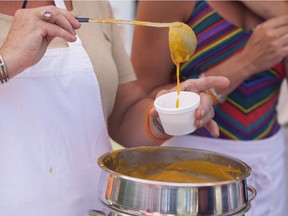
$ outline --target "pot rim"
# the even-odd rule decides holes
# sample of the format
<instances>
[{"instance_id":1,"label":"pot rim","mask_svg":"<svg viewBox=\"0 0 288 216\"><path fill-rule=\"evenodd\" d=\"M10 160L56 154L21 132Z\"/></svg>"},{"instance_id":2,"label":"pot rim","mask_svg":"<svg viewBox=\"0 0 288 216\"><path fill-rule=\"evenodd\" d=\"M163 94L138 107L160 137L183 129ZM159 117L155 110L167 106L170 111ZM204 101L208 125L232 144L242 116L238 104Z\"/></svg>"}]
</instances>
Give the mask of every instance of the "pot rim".
<instances>
[{"instance_id":1,"label":"pot rim","mask_svg":"<svg viewBox=\"0 0 288 216\"><path fill-rule=\"evenodd\" d=\"M247 164L241 160L232 156L212 151L200 149L193 148L175 147L152 146L140 146L142 147L137 147L121 149L111 151L104 154L99 157L97 162L99 167L111 175L117 178L123 179L135 182L136 183L141 183L147 185L159 186L180 187L204 187L225 185L237 182L244 180L246 180L247 177L251 175L252 171L251 167ZM132 151L144 149L144 147L147 151L147 149L156 150L160 148L163 149L169 149L186 150L190 151L194 150L207 153L216 154L223 157L231 159L241 164L245 167L246 171L245 173L244 173L240 176L234 179L230 180L226 180L214 182L198 183L189 183L169 182L149 180L133 177L125 175L122 174L110 169L106 166L103 163L106 157L110 156L112 153L116 153L126 151Z\"/></svg>"}]
</instances>

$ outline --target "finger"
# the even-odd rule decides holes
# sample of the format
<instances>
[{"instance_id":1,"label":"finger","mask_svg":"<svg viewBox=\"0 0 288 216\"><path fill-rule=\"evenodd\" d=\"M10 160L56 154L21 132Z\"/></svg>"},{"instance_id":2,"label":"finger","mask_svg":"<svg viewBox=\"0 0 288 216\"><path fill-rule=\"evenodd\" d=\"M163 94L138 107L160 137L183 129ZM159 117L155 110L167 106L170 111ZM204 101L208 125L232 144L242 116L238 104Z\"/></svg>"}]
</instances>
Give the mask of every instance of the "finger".
<instances>
[{"instance_id":1,"label":"finger","mask_svg":"<svg viewBox=\"0 0 288 216\"><path fill-rule=\"evenodd\" d=\"M286 35L287 35L288 31L288 25L286 26L282 26L276 29L275 32L276 38L280 38Z\"/></svg>"},{"instance_id":2,"label":"finger","mask_svg":"<svg viewBox=\"0 0 288 216\"><path fill-rule=\"evenodd\" d=\"M208 89L215 88L226 88L228 87L230 83L228 79L228 78L221 76L211 76L207 77L203 77L198 79L190 79L185 81L181 83L181 90L186 91L190 91L198 93L199 92L204 91Z\"/></svg>"},{"instance_id":3,"label":"finger","mask_svg":"<svg viewBox=\"0 0 288 216\"><path fill-rule=\"evenodd\" d=\"M286 56L288 56L288 45L285 45L282 49L283 54Z\"/></svg>"},{"instance_id":4,"label":"finger","mask_svg":"<svg viewBox=\"0 0 288 216\"><path fill-rule=\"evenodd\" d=\"M288 15L284 15L286 16L281 16L271 19L270 19L264 23L260 25L264 25L269 28L279 28L277 27L288 25Z\"/></svg>"},{"instance_id":5,"label":"finger","mask_svg":"<svg viewBox=\"0 0 288 216\"><path fill-rule=\"evenodd\" d=\"M214 116L215 115L214 110L211 106L208 110L208 111L205 110L204 112L202 108L202 116L201 118L196 120L195 123L196 127L199 128L204 127Z\"/></svg>"},{"instance_id":6,"label":"finger","mask_svg":"<svg viewBox=\"0 0 288 216\"><path fill-rule=\"evenodd\" d=\"M42 37L46 37L51 38L58 37L62 38L67 41L72 42L73 42L77 39L75 35L73 34L72 34L61 27L54 24L48 23L43 24L45 25L39 26L40 32L41 30Z\"/></svg>"},{"instance_id":7,"label":"finger","mask_svg":"<svg viewBox=\"0 0 288 216\"><path fill-rule=\"evenodd\" d=\"M46 9L40 12L42 13L40 14L41 16L41 20L42 18L44 22L45 21L49 22L53 15L53 14L52 10Z\"/></svg>"},{"instance_id":8,"label":"finger","mask_svg":"<svg viewBox=\"0 0 288 216\"><path fill-rule=\"evenodd\" d=\"M198 108L197 107L195 116L196 120L199 120L204 117L209 110L212 106L213 105L213 101L210 95L205 92L200 92L200 104Z\"/></svg>"},{"instance_id":9,"label":"finger","mask_svg":"<svg viewBox=\"0 0 288 216\"><path fill-rule=\"evenodd\" d=\"M74 35L76 35L75 29L79 28L80 26L80 24L75 18L69 11L63 9L59 9L54 6L49 6L41 11L40 13L40 17L43 21L51 23L63 28L64 29Z\"/></svg>"},{"instance_id":10,"label":"finger","mask_svg":"<svg viewBox=\"0 0 288 216\"><path fill-rule=\"evenodd\" d=\"M75 29L81 28L80 27L80 23L76 20L74 15L72 15L69 11L62 9L58 9L56 14L55 17L56 19L59 15L59 19L57 19L56 20L55 24L65 29L71 33L72 34L76 34Z\"/></svg>"},{"instance_id":11,"label":"finger","mask_svg":"<svg viewBox=\"0 0 288 216\"><path fill-rule=\"evenodd\" d=\"M203 127L208 131L209 131L212 136L215 137L219 137L220 133L219 134L219 129L217 123L213 120L212 119Z\"/></svg>"},{"instance_id":12,"label":"finger","mask_svg":"<svg viewBox=\"0 0 288 216\"><path fill-rule=\"evenodd\" d=\"M285 35L280 38L278 38L280 39L276 41L276 45L283 47L288 45L288 34L286 33Z\"/></svg>"}]
</instances>

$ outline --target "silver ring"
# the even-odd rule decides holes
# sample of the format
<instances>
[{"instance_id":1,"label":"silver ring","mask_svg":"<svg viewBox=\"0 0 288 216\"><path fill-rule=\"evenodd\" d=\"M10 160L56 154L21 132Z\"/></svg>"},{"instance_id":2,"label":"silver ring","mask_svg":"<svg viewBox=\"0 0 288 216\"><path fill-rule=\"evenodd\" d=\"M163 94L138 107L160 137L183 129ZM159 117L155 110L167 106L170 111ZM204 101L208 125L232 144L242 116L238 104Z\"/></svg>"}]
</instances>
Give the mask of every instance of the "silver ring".
<instances>
[{"instance_id":1,"label":"silver ring","mask_svg":"<svg viewBox=\"0 0 288 216\"><path fill-rule=\"evenodd\" d=\"M48 21L52 18L53 14L51 10L47 9L45 11L44 9L41 13L41 16L45 18L46 21Z\"/></svg>"}]
</instances>

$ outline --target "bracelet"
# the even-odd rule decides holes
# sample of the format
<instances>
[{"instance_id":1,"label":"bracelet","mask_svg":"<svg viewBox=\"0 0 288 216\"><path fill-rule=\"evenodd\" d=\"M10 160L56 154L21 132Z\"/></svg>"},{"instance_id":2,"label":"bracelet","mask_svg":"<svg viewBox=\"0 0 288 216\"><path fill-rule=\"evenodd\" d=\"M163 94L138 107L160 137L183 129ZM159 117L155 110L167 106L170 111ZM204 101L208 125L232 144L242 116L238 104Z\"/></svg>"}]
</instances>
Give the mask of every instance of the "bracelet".
<instances>
[{"instance_id":1,"label":"bracelet","mask_svg":"<svg viewBox=\"0 0 288 216\"><path fill-rule=\"evenodd\" d=\"M208 95L212 98L213 104L218 105L219 101L218 100L216 97L216 95L212 93L212 90L211 92L212 89L208 89L204 91L208 94L210 94Z\"/></svg>"},{"instance_id":2,"label":"bracelet","mask_svg":"<svg viewBox=\"0 0 288 216\"><path fill-rule=\"evenodd\" d=\"M8 82L9 78L7 70L5 64L1 55L0 56L0 79L1 83L3 83Z\"/></svg>"},{"instance_id":3,"label":"bracelet","mask_svg":"<svg viewBox=\"0 0 288 216\"><path fill-rule=\"evenodd\" d=\"M217 92L214 88L209 88L211 89L206 90L206 93L208 93L212 99L214 104L217 105L220 103L222 103L227 99L220 94L218 93ZM200 78L205 77L205 73L201 73L199 77Z\"/></svg>"},{"instance_id":4,"label":"bracelet","mask_svg":"<svg viewBox=\"0 0 288 216\"><path fill-rule=\"evenodd\" d=\"M152 103L148 108L146 114L146 118L145 125L146 131L148 135L152 140L157 142L162 143L168 140L174 136L169 136L168 138L160 139L154 136L151 131L150 126L149 119L150 115L149 114L151 109L153 105ZM158 123L162 128L164 133L165 133L163 128L162 125L161 126L157 119L156 120ZM156 128L159 130L157 126Z\"/></svg>"}]
</instances>

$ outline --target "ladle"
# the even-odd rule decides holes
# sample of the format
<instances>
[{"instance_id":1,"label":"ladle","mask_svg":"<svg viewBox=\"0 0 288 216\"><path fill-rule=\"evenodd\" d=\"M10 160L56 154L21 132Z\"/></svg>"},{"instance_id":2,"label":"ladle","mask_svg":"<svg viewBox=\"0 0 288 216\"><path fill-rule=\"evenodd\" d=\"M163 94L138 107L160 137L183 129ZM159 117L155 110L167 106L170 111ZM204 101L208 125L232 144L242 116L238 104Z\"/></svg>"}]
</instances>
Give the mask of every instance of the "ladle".
<instances>
[{"instance_id":1,"label":"ladle","mask_svg":"<svg viewBox=\"0 0 288 216\"><path fill-rule=\"evenodd\" d=\"M174 63L182 63L188 61L196 49L197 41L196 37L192 29L187 25L183 23L179 22L163 23L153 22L139 21L133 20L111 19L88 18L75 18L80 22L92 22L105 23L124 24L137 25L153 27L169 27L169 45L172 59Z\"/></svg>"},{"instance_id":2,"label":"ladle","mask_svg":"<svg viewBox=\"0 0 288 216\"><path fill-rule=\"evenodd\" d=\"M180 64L185 62L189 60L193 54L196 48L197 44L197 39L194 32L191 27L181 22L162 23L131 20L113 19L109 19L87 18L75 18L80 22L90 22L105 23L124 24L137 25L153 27L169 27L169 46L173 63L176 65L177 71L176 69L177 79L177 92L179 97L180 89L180 80L179 78ZM176 107L179 108L179 98L176 102Z\"/></svg>"}]
</instances>

